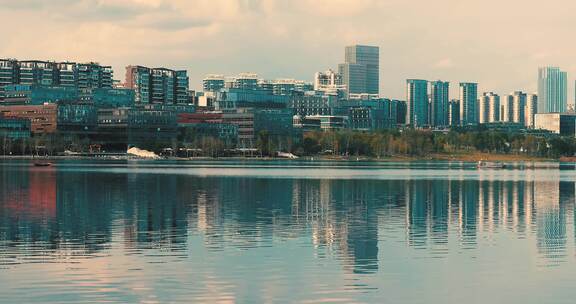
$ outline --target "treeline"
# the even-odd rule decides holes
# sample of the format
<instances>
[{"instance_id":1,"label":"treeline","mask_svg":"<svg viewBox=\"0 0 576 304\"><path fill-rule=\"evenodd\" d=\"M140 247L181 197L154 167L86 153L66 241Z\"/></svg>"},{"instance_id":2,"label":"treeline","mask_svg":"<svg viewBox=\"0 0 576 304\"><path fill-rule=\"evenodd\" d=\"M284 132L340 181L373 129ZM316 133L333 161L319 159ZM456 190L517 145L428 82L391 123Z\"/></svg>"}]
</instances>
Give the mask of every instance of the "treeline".
<instances>
[{"instance_id":1,"label":"treeline","mask_svg":"<svg viewBox=\"0 0 576 304\"><path fill-rule=\"evenodd\" d=\"M494 131L463 131L455 130L447 133L415 130L387 130L372 133L348 131L326 132L313 132L305 134L302 144L297 150L304 155L331 154L336 155L351 155L377 157L407 156L416 157L425 157L431 154L471 153L475 152L525 155L539 157L551 157L573 156L576 152L576 139L568 137L553 136L545 137L516 133L510 133Z\"/></svg>"},{"instance_id":2,"label":"treeline","mask_svg":"<svg viewBox=\"0 0 576 304\"><path fill-rule=\"evenodd\" d=\"M546 136L487 130L453 130L448 133L406 129L407 130L384 130L376 132L363 132L348 130L325 132L320 131L304 133L300 138L288 136L274 136L265 131L258 133L252 144L258 151L255 155L266 156L275 156L277 151L290 152L300 156L332 155L337 156L362 156L380 158L399 156L418 157L428 157L432 154L451 154L476 152L502 154L512 154L539 157L557 158L576 155L576 139L572 137L564 137L553 135ZM0 138L0 155L56 155L67 150L78 152L90 152L94 145L89 138L76 136L63 136L58 133L21 139ZM160 153L166 148L172 148L175 152L182 148L195 150L194 156L220 157L229 155L228 151L238 147L238 142L224 141L215 137L189 132L182 132L175 138L160 141L152 138L147 142L139 144L138 147ZM115 147L102 147L107 151L125 151L126 144Z\"/></svg>"}]
</instances>

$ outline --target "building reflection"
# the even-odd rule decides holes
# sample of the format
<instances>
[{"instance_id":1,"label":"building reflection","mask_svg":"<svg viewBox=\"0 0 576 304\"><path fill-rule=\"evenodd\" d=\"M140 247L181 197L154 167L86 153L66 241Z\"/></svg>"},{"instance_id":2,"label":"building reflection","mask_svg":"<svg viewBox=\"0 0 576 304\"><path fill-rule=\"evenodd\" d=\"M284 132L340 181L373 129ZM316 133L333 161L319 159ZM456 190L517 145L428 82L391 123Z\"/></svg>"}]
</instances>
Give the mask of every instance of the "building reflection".
<instances>
[{"instance_id":1,"label":"building reflection","mask_svg":"<svg viewBox=\"0 0 576 304\"><path fill-rule=\"evenodd\" d=\"M481 241L501 231L513 232L518 237L532 241L541 256L552 261L566 258L569 226L574 224L575 183L555 177L541 181L497 181L489 179L471 180L312 180L221 177L203 177L155 174L115 174L104 172L78 172L53 169L30 169L4 170L0 176L0 248L16 256L30 253L18 251L22 244L33 244L35 249L58 256L61 251L88 257L110 249L118 239L128 254L144 254L149 250L161 250L164 255L187 256L191 238L198 237L207 249L216 252L232 247L242 249L272 246L275 241L308 240L317 258L335 257L350 273L369 274L379 271L379 261L385 250L379 246L391 235L399 235L406 241L405 246L441 255L452 249L474 249L481 245Z\"/></svg>"}]
</instances>

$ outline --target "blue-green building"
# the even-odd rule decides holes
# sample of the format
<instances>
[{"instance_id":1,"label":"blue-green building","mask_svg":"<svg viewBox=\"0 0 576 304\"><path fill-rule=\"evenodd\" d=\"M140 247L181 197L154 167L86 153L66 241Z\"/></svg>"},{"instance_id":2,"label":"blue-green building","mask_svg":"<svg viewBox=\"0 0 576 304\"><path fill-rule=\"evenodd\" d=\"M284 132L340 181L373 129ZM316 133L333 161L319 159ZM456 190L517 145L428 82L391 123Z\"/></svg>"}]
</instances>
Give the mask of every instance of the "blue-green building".
<instances>
[{"instance_id":1,"label":"blue-green building","mask_svg":"<svg viewBox=\"0 0 576 304\"><path fill-rule=\"evenodd\" d=\"M176 112L168 110L153 109L149 109L141 107L133 107L128 113L128 145L137 145L144 144L148 145L153 144L169 144L176 138L178 129Z\"/></svg>"},{"instance_id":2,"label":"blue-green building","mask_svg":"<svg viewBox=\"0 0 576 304\"><path fill-rule=\"evenodd\" d=\"M294 134L293 125L293 111L290 109L268 109L264 110L256 110L254 113L254 131L256 135L263 131L267 131L269 135L274 136L291 136Z\"/></svg>"},{"instance_id":3,"label":"blue-green building","mask_svg":"<svg viewBox=\"0 0 576 304\"><path fill-rule=\"evenodd\" d=\"M449 118L449 82L441 81L434 81L430 83L430 125L434 127L445 127L450 125Z\"/></svg>"},{"instance_id":4,"label":"blue-green building","mask_svg":"<svg viewBox=\"0 0 576 304\"><path fill-rule=\"evenodd\" d=\"M429 113L428 90L428 81L417 79L407 79L406 99L407 110L406 119L406 124L412 126L410 127L419 128L424 127L429 125Z\"/></svg>"},{"instance_id":5,"label":"blue-green building","mask_svg":"<svg viewBox=\"0 0 576 304\"><path fill-rule=\"evenodd\" d=\"M478 100L478 83L460 83L460 124L463 126L474 125L478 125L479 121Z\"/></svg>"},{"instance_id":6,"label":"blue-green building","mask_svg":"<svg viewBox=\"0 0 576 304\"><path fill-rule=\"evenodd\" d=\"M58 104L57 124L59 132L84 133L94 132L96 130L98 122L98 116L96 107L92 104L88 103L68 102L64 102Z\"/></svg>"},{"instance_id":7,"label":"blue-green building","mask_svg":"<svg viewBox=\"0 0 576 304\"><path fill-rule=\"evenodd\" d=\"M0 86L15 84L21 84L47 86L59 86L76 87L80 89L112 88L113 71L110 66L103 66L95 62L87 63L57 62L36 60L20 61L13 59L0 59Z\"/></svg>"},{"instance_id":8,"label":"blue-green building","mask_svg":"<svg viewBox=\"0 0 576 304\"><path fill-rule=\"evenodd\" d=\"M286 108L291 97L287 95L275 95L266 90L256 89L242 89L231 88L227 89L224 89L217 92L216 97L215 106L216 110L222 110L242 108L271 109Z\"/></svg>"},{"instance_id":9,"label":"blue-green building","mask_svg":"<svg viewBox=\"0 0 576 304\"><path fill-rule=\"evenodd\" d=\"M13 118L8 118L0 116L0 138L21 139L29 138L31 135L31 124L30 120L25 119Z\"/></svg>"},{"instance_id":10,"label":"blue-green building","mask_svg":"<svg viewBox=\"0 0 576 304\"><path fill-rule=\"evenodd\" d=\"M58 86L46 86L27 84L13 84L4 86L4 98L0 103L6 105L40 105L46 103L70 102L79 100L80 95L78 89L74 87Z\"/></svg>"},{"instance_id":11,"label":"blue-green building","mask_svg":"<svg viewBox=\"0 0 576 304\"><path fill-rule=\"evenodd\" d=\"M187 75L187 71L183 70L178 71L164 68L151 68L140 66L128 66L126 69L126 87L135 90L135 100L136 104L185 104L189 103L189 79Z\"/></svg>"},{"instance_id":12,"label":"blue-green building","mask_svg":"<svg viewBox=\"0 0 576 304\"><path fill-rule=\"evenodd\" d=\"M135 91L131 89L113 88L101 88L92 90L92 94L91 98L95 106L102 108L109 108L130 107L134 105L135 99Z\"/></svg>"}]
</instances>

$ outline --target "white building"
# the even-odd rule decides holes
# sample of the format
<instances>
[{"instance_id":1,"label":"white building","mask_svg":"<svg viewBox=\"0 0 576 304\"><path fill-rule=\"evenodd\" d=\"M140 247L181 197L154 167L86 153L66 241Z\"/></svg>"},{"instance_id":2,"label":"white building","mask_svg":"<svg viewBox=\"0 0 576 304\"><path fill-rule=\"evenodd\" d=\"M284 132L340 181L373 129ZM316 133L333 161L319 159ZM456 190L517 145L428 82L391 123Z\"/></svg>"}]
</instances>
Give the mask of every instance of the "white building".
<instances>
[{"instance_id":1,"label":"white building","mask_svg":"<svg viewBox=\"0 0 576 304\"><path fill-rule=\"evenodd\" d=\"M527 97L525 111L525 123L526 127L530 128L534 128L535 118L535 114L537 113L538 99L538 95L536 94L528 94Z\"/></svg>"},{"instance_id":2,"label":"white building","mask_svg":"<svg viewBox=\"0 0 576 304\"><path fill-rule=\"evenodd\" d=\"M488 123L492 123L500 121L500 96L492 92L487 92L480 98L479 107L479 121L481 124Z\"/></svg>"}]
</instances>

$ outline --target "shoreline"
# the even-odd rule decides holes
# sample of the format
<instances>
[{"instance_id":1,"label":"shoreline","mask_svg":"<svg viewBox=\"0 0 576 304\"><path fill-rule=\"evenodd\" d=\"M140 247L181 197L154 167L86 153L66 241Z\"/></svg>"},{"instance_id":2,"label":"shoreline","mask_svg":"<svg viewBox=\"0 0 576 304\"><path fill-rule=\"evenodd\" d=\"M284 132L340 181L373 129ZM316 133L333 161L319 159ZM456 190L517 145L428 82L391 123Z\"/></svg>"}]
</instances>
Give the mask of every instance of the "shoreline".
<instances>
[{"instance_id":1,"label":"shoreline","mask_svg":"<svg viewBox=\"0 0 576 304\"><path fill-rule=\"evenodd\" d=\"M189 158L167 157L162 157L155 159L145 158L129 155L118 156L117 154L113 156L100 155L98 156L32 156L6 155L0 156L0 160L52 160L83 160L122 161L134 160L135 161L160 161L164 160L177 161L323 161L346 162L419 162L426 161L472 162L486 161L493 162L524 162L535 163L533 162L569 163L576 162L576 157L548 158L503 154L476 153L466 154L457 153L455 154L432 154L428 157L394 156L376 158L378 157L353 156L347 157L322 155L301 157L297 159L292 159L276 157L220 157L216 158L208 157L193 157Z\"/></svg>"}]
</instances>

